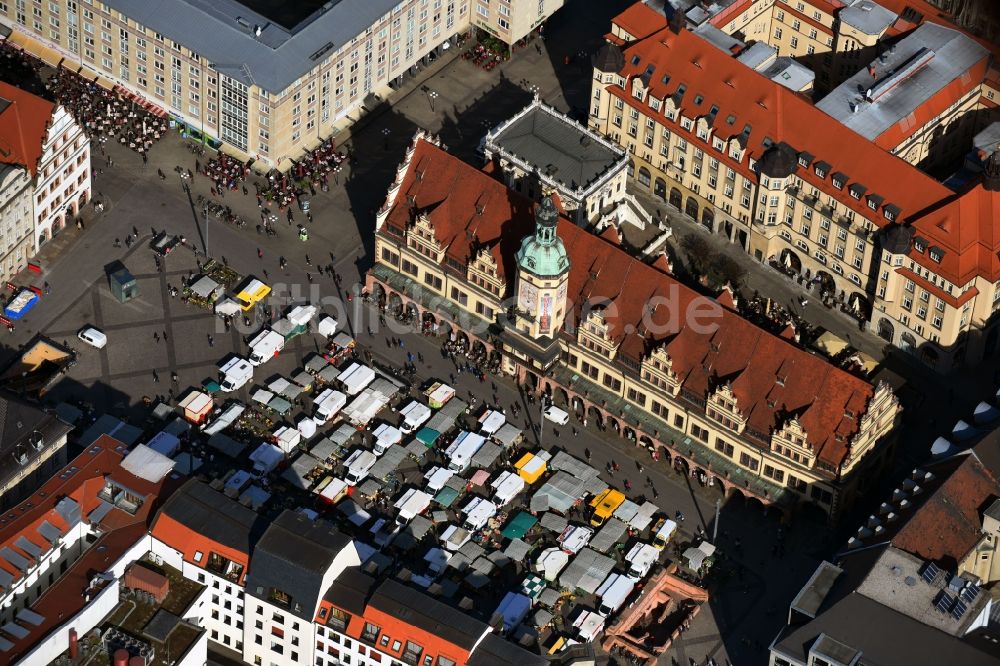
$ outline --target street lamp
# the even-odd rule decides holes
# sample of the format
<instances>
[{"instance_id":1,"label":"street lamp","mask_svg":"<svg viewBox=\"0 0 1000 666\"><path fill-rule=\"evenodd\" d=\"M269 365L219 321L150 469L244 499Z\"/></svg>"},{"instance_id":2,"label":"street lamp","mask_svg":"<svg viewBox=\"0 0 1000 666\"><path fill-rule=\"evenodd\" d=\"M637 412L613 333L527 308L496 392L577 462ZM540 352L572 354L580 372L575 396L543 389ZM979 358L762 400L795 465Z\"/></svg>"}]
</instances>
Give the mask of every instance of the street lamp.
<instances>
[{"instance_id":1,"label":"street lamp","mask_svg":"<svg viewBox=\"0 0 1000 666\"><path fill-rule=\"evenodd\" d=\"M205 255L207 260L208 254L208 206L206 202L203 206L203 224L204 246Z\"/></svg>"},{"instance_id":2,"label":"street lamp","mask_svg":"<svg viewBox=\"0 0 1000 666\"><path fill-rule=\"evenodd\" d=\"M532 84L528 86L528 89L531 93L533 97L538 97L539 95L539 86L536 84Z\"/></svg>"},{"instance_id":3,"label":"street lamp","mask_svg":"<svg viewBox=\"0 0 1000 666\"><path fill-rule=\"evenodd\" d=\"M387 150L388 148L388 137L392 131L388 128L383 128L382 133L384 137L384 149Z\"/></svg>"},{"instance_id":4,"label":"street lamp","mask_svg":"<svg viewBox=\"0 0 1000 666\"><path fill-rule=\"evenodd\" d=\"M439 93L430 89L427 94L432 112L435 111L434 101L439 95Z\"/></svg>"}]
</instances>

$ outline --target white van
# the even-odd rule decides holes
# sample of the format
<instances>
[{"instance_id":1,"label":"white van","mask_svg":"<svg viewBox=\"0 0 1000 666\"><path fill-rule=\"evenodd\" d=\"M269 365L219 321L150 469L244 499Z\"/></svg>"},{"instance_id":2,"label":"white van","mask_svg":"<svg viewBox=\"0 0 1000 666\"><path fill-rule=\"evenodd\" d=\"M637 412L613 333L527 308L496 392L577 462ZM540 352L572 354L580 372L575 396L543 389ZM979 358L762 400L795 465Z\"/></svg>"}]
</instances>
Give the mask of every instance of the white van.
<instances>
[{"instance_id":1,"label":"white van","mask_svg":"<svg viewBox=\"0 0 1000 666\"><path fill-rule=\"evenodd\" d=\"M398 512L396 518L396 524L401 526L409 523L415 516L420 514L427 509L432 499L431 495L419 489L413 488L405 493L394 505Z\"/></svg>"},{"instance_id":2,"label":"white van","mask_svg":"<svg viewBox=\"0 0 1000 666\"><path fill-rule=\"evenodd\" d=\"M332 419L343 408L347 401L347 397L344 393L331 389L324 389L317 397L314 401L314 419L318 420L325 423Z\"/></svg>"},{"instance_id":3,"label":"white van","mask_svg":"<svg viewBox=\"0 0 1000 666\"><path fill-rule=\"evenodd\" d=\"M78 338L82 341L96 348L100 349L105 347L107 343L107 336L103 332L92 326L87 326L78 332Z\"/></svg>"},{"instance_id":4,"label":"white van","mask_svg":"<svg viewBox=\"0 0 1000 666\"><path fill-rule=\"evenodd\" d=\"M481 434L464 431L459 436L446 451L449 461L448 469L457 473L462 473L469 467L472 458L483 446L486 440Z\"/></svg>"},{"instance_id":5,"label":"white van","mask_svg":"<svg viewBox=\"0 0 1000 666\"><path fill-rule=\"evenodd\" d=\"M240 389L252 379L253 371L253 367L248 360L238 356L231 359L219 368L222 376L222 381L219 387L226 392L232 392Z\"/></svg>"},{"instance_id":6,"label":"white van","mask_svg":"<svg viewBox=\"0 0 1000 666\"><path fill-rule=\"evenodd\" d=\"M661 551L652 545L643 543L637 543L630 550L625 558L629 565L628 577L636 581L643 579L648 573L654 564L658 561Z\"/></svg>"},{"instance_id":7,"label":"white van","mask_svg":"<svg viewBox=\"0 0 1000 666\"><path fill-rule=\"evenodd\" d=\"M346 472L344 478L350 486L355 486L365 479L369 475L370 471L379 458L369 450L359 449L352 453L344 463Z\"/></svg>"},{"instance_id":8,"label":"white van","mask_svg":"<svg viewBox=\"0 0 1000 666\"><path fill-rule=\"evenodd\" d=\"M430 408L417 400L413 400L398 411L402 417L399 428L404 434L409 434L414 432L427 421L431 418L432 413Z\"/></svg>"},{"instance_id":9,"label":"white van","mask_svg":"<svg viewBox=\"0 0 1000 666\"><path fill-rule=\"evenodd\" d=\"M569 420L569 414L565 411L553 405L547 408L543 413L545 418L559 425L566 425Z\"/></svg>"},{"instance_id":10,"label":"white van","mask_svg":"<svg viewBox=\"0 0 1000 666\"><path fill-rule=\"evenodd\" d=\"M255 366L259 366L271 359L282 350L285 344L285 340L283 336L269 329L265 329L252 339L249 345L250 350L249 357L249 361Z\"/></svg>"},{"instance_id":11,"label":"white van","mask_svg":"<svg viewBox=\"0 0 1000 666\"><path fill-rule=\"evenodd\" d=\"M635 581L624 575L611 573L596 591L599 601L597 612L604 617L608 617L619 609L634 589Z\"/></svg>"}]
</instances>

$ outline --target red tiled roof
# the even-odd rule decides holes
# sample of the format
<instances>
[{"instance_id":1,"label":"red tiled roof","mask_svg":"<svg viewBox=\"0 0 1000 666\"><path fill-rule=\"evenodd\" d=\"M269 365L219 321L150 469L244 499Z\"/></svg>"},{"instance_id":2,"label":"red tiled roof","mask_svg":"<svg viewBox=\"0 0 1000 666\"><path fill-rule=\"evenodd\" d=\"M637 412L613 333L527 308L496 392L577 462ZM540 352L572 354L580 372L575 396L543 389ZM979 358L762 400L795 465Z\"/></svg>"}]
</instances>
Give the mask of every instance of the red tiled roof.
<instances>
[{"instance_id":1,"label":"red tiled roof","mask_svg":"<svg viewBox=\"0 0 1000 666\"><path fill-rule=\"evenodd\" d=\"M928 252L920 253L914 248L910 250L909 256L957 285L962 286L979 273L991 281L1000 280L1000 230L996 225L1000 215L1000 192L986 190L981 184L977 184L969 190L959 195L954 195L913 220L917 235L926 239L930 245L939 247L944 252L940 263L931 262Z\"/></svg>"},{"instance_id":2,"label":"red tiled roof","mask_svg":"<svg viewBox=\"0 0 1000 666\"><path fill-rule=\"evenodd\" d=\"M561 217L558 229L571 263L567 298L578 315L591 299L608 299L611 304L605 312L612 337L620 344L619 353L638 361L654 346L664 344L684 389L702 398L722 383L730 383L749 427L767 436L792 416L798 418L819 458L837 467L843 460L859 419L873 394L874 387L746 321L733 312L717 307L711 310L719 316L702 332L689 314L701 303L711 303L667 274ZM419 140L395 201L388 201L387 223L401 230L409 227L415 212L429 211L437 239L446 249L446 262L465 266L479 246L490 248L510 291L516 274L515 254L523 237L534 231L533 203L484 173L477 170L426 141ZM649 304L665 303L649 312Z\"/></svg>"},{"instance_id":3,"label":"red tiled roof","mask_svg":"<svg viewBox=\"0 0 1000 666\"><path fill-rule=\"evenodd\" d=\"M175 489L179 483L169 475L156 484L135 476L120 467L126 449L125 445L109 436L103 435L64 469L18 506L4 514L4 521L0 528L0 548L8 548L31 560L31 555L16 546L17 539L23 535L47 552L51 544L39 538L37 528L46 520L64 535L69 527L55 509L60 500L68 498L78 503L82 522L90 522L88 515L101 504L98 494L108 478L146 499L135 515L118 508L111 509L99 522L101 529L100 535L87 551L62 574L29 608L45 618L40 626L23 625L30 633L22 639L7 636L14 646L1 656L17 661L15 657L28 651L39 641L85 606L82 592L88 589L93 573L105 570L146 533L148 521L159 501ZM4 569L18 580L21 574L8 565Z\"/></svg>"},{"instance_id":4,"label":"red tiled roof","mask_svg":"<svg viewBox=\"0 0 1000 666\"><path fill-rule=\"evenodd\" d=\"M636 39L642 39L667 26L666 15L658 12L643 2L636 2L612 19L613 23Z\"/></svg>"},{"instance_id":5,"label":"red tiled roof","mask_svg":"<svg viewBox=\"0 0 1000 666\"><path fill-rule=\"evenodd\" d=\"M39 162L42 156L42 148L54 109L54 104L37 96L4 82L0 82L0 98L9 101L9 105L0 112L0 163L25 166L30 170L32 177L36 175Z\"/></svg>"},{"instance_id":6,"label":"red tiled roof","mask_svg":"<svg viewBox=\"0 0 1000 666\"><path fill-rule=\"evenodd\" d=\"M822 179L813 168L798 167L795 175L882 227L889 223L882 214L886 206L894 205L901 210L895 220L913 222L921 235L947 251L940 264L917 252L910 252L912 259L959 286L978 273L995 280L1000 276L1000 262L996 254L1000 241L993 229L994 212L1000 214L996 193L987 193L979 186L961 197L907 162L882 150L786 88L757 73L689 31L662 31L625 49L625 66L620 74L628 80L644 73L649 64L656 66L649 85L651 95L660 99L672 96L681 84L688 86L681 102L681 112L688 117L706 117L713 105L719 107L714 121L715 135L726 140L741 135L745 126L752 127L747 144L751 158L759 159L765 150L765 138L776 144L783 141L797 151L812 154L814 163L822 161L832 165ZM712 155L716 151L695 136L617 86L610 86L609 92L648 116L658 117L672 131ZM948 87L945 97L935 96L930 106L944 108L962 92ZM840 171L850 177L842 191L832 186L832 174ZM844 194L853 183L863 185L867 191L859 200ZM877 212L868 207L867 197L875 193L884 199ZM747 159L736 169L751 178ZM705 98L699 106L694 103L698 96Z\"/></svg>"},{"instance_id":7,"label":"red tiled roof","mask_svg":"<svg viewBox=\"0 0 1000 666\"><path fill-rule=\"evenodd\" d=\"M964 461L899 531L892 541L892 545L924 559L947 564L952 568L965 557L976 544L982 533L980 509L993 498L1000 494L1000 483L973 452Z\"/></svg>"}]
</instances>

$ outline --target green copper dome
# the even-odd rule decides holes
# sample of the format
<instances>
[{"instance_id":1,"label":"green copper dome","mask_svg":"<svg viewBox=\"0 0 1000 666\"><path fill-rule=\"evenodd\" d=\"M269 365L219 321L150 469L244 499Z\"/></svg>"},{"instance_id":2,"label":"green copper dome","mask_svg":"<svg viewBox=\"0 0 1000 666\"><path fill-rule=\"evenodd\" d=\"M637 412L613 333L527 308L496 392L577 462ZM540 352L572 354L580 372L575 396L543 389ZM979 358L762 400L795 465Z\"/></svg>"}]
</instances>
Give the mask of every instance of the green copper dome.
<instances>
[{"instance_id":1,"label":"green copper dome","mask_svg":"<svg viewBox=\"0 0 1000 666\"><path fill-rule=\"evenodd\" d=\"M545 195L535 211L536 226L535 233L524 238L516 256L520 268L539 277L554 277L562 275L569 269L569 260L562 242L556 233L559 214L550 195Z\"/></svg>"}]
</instances>

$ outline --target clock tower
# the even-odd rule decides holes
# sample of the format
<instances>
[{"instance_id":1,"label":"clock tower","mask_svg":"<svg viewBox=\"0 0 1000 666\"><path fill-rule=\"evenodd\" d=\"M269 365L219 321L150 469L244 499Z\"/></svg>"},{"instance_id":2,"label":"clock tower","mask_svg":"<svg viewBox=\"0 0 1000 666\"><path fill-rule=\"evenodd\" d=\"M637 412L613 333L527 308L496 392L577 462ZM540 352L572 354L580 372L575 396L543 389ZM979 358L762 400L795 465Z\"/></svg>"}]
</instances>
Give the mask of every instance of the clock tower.
<instances>
[{"instance_id":1,"label":"clock tower","mask_svg":"<svg viewBox=\"0 0 1000 666\"><path fill-rule=\"evenodd\" d=\"M535 232L523 239L516 256L518 266L516 296L517 318L516 328L523 334L536 340L544 338L554 339L565 319L567 304L567 291L570 263L563 244L557 233L559 214L551 195L545 194L535 210Z\"/></svg>"}]
</instances>

